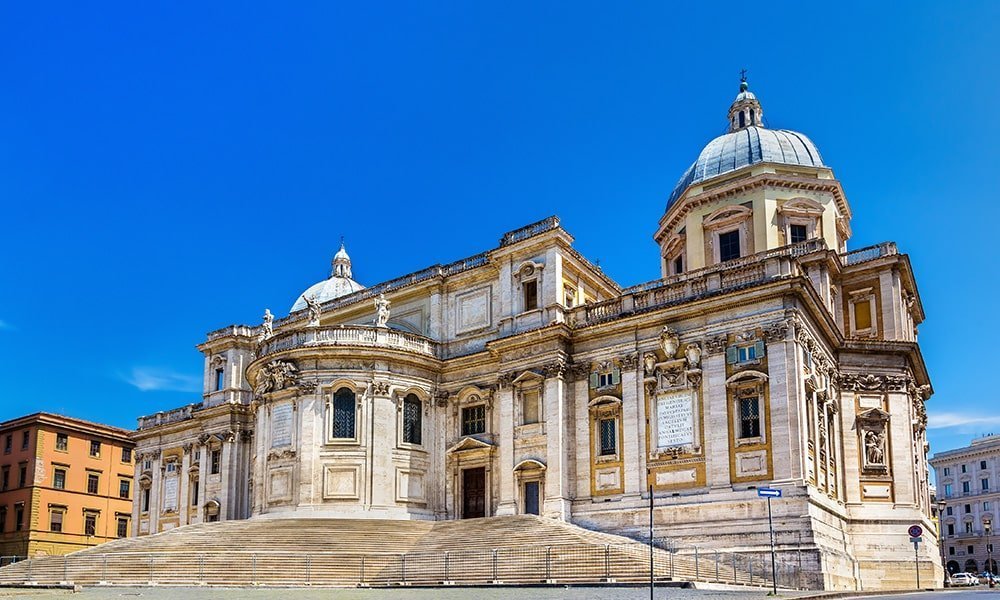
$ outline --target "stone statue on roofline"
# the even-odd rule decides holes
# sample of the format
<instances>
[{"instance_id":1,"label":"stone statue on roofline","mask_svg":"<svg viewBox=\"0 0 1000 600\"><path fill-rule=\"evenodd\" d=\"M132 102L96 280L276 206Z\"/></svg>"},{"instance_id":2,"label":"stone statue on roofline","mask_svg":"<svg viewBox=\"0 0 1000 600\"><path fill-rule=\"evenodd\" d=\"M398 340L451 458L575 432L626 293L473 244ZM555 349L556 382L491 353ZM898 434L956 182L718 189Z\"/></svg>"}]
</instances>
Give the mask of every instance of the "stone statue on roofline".
<instances>
[{"instance_id":1,"label":"stone statue on roofline","mask_svg":"<svg viewBox=\"0 0 1000 600\"><path fill-rule=\"evenodd\" d=\"M386 327L390 316L390 302L386 299L384 294L379 294L375 301L376 314L374 322L376 327Z\"/></svg>"},{"instance_id":2,"label":"stone statue on roofline","mask_svg":"<svg viewBox=\"0 0 1000 600\"><path fill-rule=\"evenodd\" d=\"M309 319L307 325L309 327L318 327L320 324L321 307L315 295L311 295L304 298L305 303L307 304L307 308L309 312Z\"/></svg>"},{"instance_id":3,"label":"stone statue on roofline","mask_svg":"<svg viewBox=\"0 0 1000 600\"><path fill-rule=\"evenodd\" d=\"M274 316L267 307L263 316L262 330L261 337L263 341L273 336L273 324Z\"/></svg>"}]
</instances>

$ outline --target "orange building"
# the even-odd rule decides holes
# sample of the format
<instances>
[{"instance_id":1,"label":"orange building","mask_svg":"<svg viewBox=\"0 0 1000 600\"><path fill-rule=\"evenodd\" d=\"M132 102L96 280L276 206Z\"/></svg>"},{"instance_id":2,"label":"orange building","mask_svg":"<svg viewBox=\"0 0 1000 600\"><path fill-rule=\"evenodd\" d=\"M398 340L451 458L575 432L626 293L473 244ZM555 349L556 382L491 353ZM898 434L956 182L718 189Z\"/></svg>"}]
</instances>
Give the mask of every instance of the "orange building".
<instances>
[{"instance_id":1,"label":"orange building","mask_svg":"<svg viewBox=\"0 0 1000 600\"><path fill-rule=\"evenodd\" d=\"M0 556L31 556L67 553L129 535L134 489L133 443L127 430L49 413L38 413L0 423Z\"/></svg>"}]
</instances>

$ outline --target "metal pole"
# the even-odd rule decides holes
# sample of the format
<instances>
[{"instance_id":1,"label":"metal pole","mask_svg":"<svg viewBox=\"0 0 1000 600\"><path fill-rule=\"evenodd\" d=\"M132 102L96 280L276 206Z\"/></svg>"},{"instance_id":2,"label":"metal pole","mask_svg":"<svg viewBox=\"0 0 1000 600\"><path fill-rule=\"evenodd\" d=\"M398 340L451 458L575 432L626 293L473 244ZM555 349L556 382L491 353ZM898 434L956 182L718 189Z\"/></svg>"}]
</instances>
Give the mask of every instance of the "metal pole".
<instances>
[{"instance_id":1,"label":"metal pole","mask_svg":"<svg viewBox=\"0 0 1000 600\"><path fill-rule=\"evenodd\" d=\"M769 495L767 498L770 538L772 570L772 590L774 595L777 596L776 558L775 555L775 539L772 516L771 505L771 498Z\"/></svg>"},{"instance_id":2,"label":"metal pole","mask_svg":"<svg viewBox=\"0 0 1000 600\"><path fill-rule=\"evenodd\" d=\"M450 552L446 550L445 555L445 574L444 581L450 581Z\"/></svg>"},{"instance_id":3,"label":"metal pole","mask_svg":"<svg viewBox=\"0 0 1000 600\"><path fill-rule=\"evenodd\" d=\"M987 541L987 568L986 570L989 577L989 587L992 588L995 586L994 581L994 573L992 557L992 547L990 542L991 522L987 521L985 525Z\"/></svg>"},{"instance_id":4,"label":"metal pole","mask_svg":"<svg viewBox=\"0 0 1000 600\"><path fill-rule=\"evenodd\" d=\"M919 554L918 550L919 546L919 542L914 542L915 559L916 581L916 587L919 591L920 587L919 561Z\"/></svg>"},{"instance_id":5,"label":"metal pole","mask_svg":"<svg viewBox=\"0 0 1000 600\"><path fill-rule=\"evenodd\" d=\"M653 550L654 538L653 509L654 505L653 498L653 487L651 483L649 486L649 594L650 600L654 600L654 555Z\"/></svg>"}]
</instances>

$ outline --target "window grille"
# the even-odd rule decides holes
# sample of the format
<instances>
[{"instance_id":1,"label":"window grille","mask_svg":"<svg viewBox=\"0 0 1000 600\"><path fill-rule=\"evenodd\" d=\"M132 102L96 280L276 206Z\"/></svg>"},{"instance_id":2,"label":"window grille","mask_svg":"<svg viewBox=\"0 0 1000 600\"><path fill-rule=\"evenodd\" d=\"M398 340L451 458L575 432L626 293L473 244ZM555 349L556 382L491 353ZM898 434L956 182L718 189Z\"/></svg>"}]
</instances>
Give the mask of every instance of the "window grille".
<instances>
[{"instance_id":1,"label":"window grille","mask_svg":"<svg viewBox=\"0 0 1000 600\"><path fill-rule=\"evenodd\" d=\"M462 409L462 435L472 435L484 433L486 430L486 414L485 405L468 406Z\"/></svg>"},{"instance_id":2,"label":"window grille","mask_svg":"<svg viewBox=\"0 0 1000 600\"><path fill-rule=\"evenodd\" d=\"M601 419L599 423L600 435L600 455L604 456L617 454L616 433L616 420L613 418Z\"/></svg>"},{"instance_id":3,"label":"window grille","mask_svg":"<svg viewBox=\"0 0 1000 600\"><path fill-rule=\"evenodd\" d=\"M347 388L340 388L334 393L333 406L332 437L340 439L354 439L356 436L356 400L355 393L351 390Z\"/></svg>"},{"instance_id":4,"label":"window grille","mask_svg":"<svg viewBox=\"0 0 1000 600\"><path fill-rule=\"evenodd\" d=\"M760 436L759 398L755 397L747 397L739 399L740 429L740 438L752 438Z\"/></svg>"},{"instance_id":5,"label":"window grille","mask_svg":"<svg viewBox=\"0 0 1000 600\"><path fill-rule=\"evenodd\" d=\"M422 443L422 409L421 402L417 396L413 394L409 394L404 398L403 405L403 442L418 445Z\"/></svg>"}]
</instances>

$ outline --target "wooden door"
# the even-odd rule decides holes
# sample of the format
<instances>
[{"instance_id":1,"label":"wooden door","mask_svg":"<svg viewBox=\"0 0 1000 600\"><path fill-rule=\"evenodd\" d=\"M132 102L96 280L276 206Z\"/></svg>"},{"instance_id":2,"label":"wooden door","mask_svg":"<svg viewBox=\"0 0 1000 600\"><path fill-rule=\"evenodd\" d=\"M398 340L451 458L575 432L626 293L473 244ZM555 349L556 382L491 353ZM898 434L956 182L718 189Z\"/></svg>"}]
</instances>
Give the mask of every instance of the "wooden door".
<instances>
[{"instance_id":1,"label":"wooden door","mask_svg":"<svg viewBox=\"0 0 1000 600\"><path fill-rule=\"evenodd\" d=\"M462 488L463 500L462 504L463 508L462 515L463 518L478 518L486 516L485 505L485 468L471 468L462 471Z\"/></svg>"}]
</instances>

